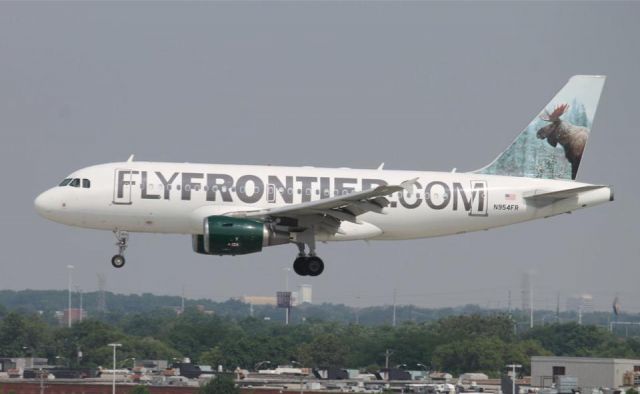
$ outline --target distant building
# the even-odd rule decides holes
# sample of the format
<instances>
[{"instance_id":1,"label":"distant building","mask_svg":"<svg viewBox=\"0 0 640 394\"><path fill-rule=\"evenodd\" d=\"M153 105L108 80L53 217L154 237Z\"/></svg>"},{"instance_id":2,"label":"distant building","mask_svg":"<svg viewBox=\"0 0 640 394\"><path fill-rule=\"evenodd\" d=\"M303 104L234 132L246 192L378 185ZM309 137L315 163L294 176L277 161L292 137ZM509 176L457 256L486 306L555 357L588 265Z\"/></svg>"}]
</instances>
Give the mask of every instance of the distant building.
<instances>
[{"instance_id":1,"label":"distant building","mask_svg":"<svg viewBox=\"0 0 640 394\"><path fill-rule=\"evenodd\" d=\"M19 370L39 368L48 368L48 360L45 358L22 357L12 358L4 358L0 357L0 372L7 372L10 370L15 369Z\"/></svg>"},{"instance_id":2,"label":"distant building","mask_svg":"<svg viewBox=\"0 0 640 394\"><path fill-rule=\"evenodd\" d=\"M136 360L135 362L135 366L137 367L141 367L146 368L150 370L161 371L166 370L169 366L169 364L167 360Z\"/></svg>"},{"instance_id":3,"label":"distant building","mask_svg":"<svg viewBox=\"0 0 640 394\"><path fill-rule=\"evenodd\" d=\"M561 381L563 377L577 378L577 386L582 392L594 388L616 388L628 385L633 385L633 377L640 373L640 360L626 359L602 358L574 357L559 357L533 356L531 360L531 385L538 387L549 387L553 384Z\"/></svg>"},{"instance_id":4,"label":"distant building","mask_svg":"<svg viewBox=\"0 0 640 394\"><path fill-rule=\"evenodd\" d=\"M205 306L200 304L195 306L198 312L207 315L213 315L215 314L213 310L207 310Z\"/></svg>"},{"instance_id":5,"label":"distant building","mask_svg":"<svg viewBox=\"0 0 640 394\"><path fill-rule=\"evenodd\" d=\"M244 303L254 305L265 305L276 306L277 304L277 300L275 296L244 296L239 298L239 300Z\"/></svg>"},{"instance_id":6,"label":"distant building","mask_svg":"<svg viewBox=\"0 0 640 394\"><path fill-rule=\"evenodd\" d=\"M584 313L587 312L592 312L594 309L594 304L592 295L588 294L584 294L575 296L568 297L566 301L566 311L573 311L577 312L580 311Z\"/></svg>"},{"instance_id":7,"label":"distant building","mask_svg":"<svg viewBox=\"0 0 640 394\"><path fill-rule=\"evenodd\" d=\"M64 325L68 324L70 314L71 318L71 324L84 320L88 317L87 311L85 309L75 308L70 309L66 309L60 313L56 312L56 317L58 320L60 325Z\"/></svg>"},{"instance_id":8,"label":"distant building","mask_svg":"<svg viewBox=\"0 0 640 394\"><path fill-rule=\"evenodd\" d=\"M304 303L311 304L312 302L312 286L309 284L303 284L298 287L298 296L297 298L298 304L306 304Z\"/></svg>"}]
</instances>

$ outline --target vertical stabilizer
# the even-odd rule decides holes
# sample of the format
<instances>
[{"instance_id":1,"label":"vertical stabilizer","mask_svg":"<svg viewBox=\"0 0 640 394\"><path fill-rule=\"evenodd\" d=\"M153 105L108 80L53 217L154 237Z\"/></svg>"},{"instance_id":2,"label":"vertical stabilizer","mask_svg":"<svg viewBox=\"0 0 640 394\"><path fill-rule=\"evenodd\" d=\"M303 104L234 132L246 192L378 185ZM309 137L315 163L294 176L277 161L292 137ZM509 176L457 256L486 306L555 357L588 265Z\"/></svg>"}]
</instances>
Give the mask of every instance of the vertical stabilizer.
<instances>
[{"instance_id":1,"label":"vertical stabilizer","mask_svg":"<svg viewBox=\"0 0 640 394\"><path fill-rule=\"evenodd\" d=\"M605 76L576 75L570 78L568 82L519 135L512 144L491 163L483 168L475 171L476 173L553 179L575 179L592 126L599 100L605 81Z\"/></svg>"}]
</instances>

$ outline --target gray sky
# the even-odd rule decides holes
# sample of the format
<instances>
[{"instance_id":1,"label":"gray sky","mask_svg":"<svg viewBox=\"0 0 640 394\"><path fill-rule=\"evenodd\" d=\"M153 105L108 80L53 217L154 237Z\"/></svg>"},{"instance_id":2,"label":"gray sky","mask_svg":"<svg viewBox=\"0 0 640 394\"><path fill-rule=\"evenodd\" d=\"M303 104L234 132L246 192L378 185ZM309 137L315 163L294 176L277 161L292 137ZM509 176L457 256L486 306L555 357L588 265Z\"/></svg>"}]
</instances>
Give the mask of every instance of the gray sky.
<instances>
[{"instance_id":1,"label":"gray sky","mask_svg":"<svg viewBox=\"0 0 640 394\"><path fill-rule=\"evenodd\" d=\"M224 299L232 296L272 294L284 286L285 267L290 267L296 252L294 245L268 248L261 254L224 258L195 255L186 236L133 234L124 270L111 269L115 240L110 232L71 228L41 219L33 209L33 197L76 169L98 163L124 160L133 152L139 160L374 168L384 161L389 169L442 170L473 170L488 163L501 152L573 74L607 74L608 79L578 178L582 181L615 185L616 202L555 218L461 236L398 242L356 242L319 245L327 268L320 278L300 280L291 272L290 284L313 283L314 300L366 305L391 303L393 288L398 288L398 302L434 307L471 303L506 307L508 290L512 290L514 306L519 306L522 272L534 271L535 306L555 308L556 294L592 293L598 308L607 309L618 292L624 310L640 313L638 179L640 135L638 127L640 3L386 3L382 2L218 3L1 3L0 8L0 164L4 177L0 209L0 288L66 288L66 264L75 264L75 281L86 290L97 289L96 273L105 273L110 291L179 294L184 283L188 296Z\"/></svg>"}]
</instances>

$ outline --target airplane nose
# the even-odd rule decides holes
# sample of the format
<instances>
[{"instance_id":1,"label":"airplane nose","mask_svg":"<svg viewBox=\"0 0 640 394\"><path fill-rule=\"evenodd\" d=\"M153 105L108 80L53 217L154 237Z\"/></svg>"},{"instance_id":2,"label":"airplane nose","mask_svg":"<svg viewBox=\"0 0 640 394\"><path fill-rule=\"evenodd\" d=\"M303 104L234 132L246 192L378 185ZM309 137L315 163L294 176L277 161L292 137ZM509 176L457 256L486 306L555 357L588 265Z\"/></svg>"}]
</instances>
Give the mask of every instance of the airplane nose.
<instances>
[{"instance_id":1,"label":"airplane nose","mask_svg":"<svg viewBox=\"0 0 640 394\"><path fill-rule=\"evenodd\" d=\"M54 209L54 201L51 190L47 190L36 197L34 201L34 205L36 210L40 215L44 217L48 217L52 213Z\"/></svg>"}]
</instances>

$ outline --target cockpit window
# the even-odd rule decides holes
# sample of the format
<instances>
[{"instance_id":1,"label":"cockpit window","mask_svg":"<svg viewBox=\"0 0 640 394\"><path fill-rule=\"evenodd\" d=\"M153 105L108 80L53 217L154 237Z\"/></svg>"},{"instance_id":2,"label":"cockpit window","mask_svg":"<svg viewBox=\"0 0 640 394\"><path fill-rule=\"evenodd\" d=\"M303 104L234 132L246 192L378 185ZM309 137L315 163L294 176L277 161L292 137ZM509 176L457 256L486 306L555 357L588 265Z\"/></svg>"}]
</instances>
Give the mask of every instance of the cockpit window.
<instances>
[{"instance_id":1,"label":"cockpit window","mask_svg":"<svg viewBox=\"0 0 640 394\"><path fill-rule=\"evenodd\" d=\"M71 178L67 178L63 180L59 185L60 186L67 186L72 180Z\"/></svg>"},{"instance_id":2,"label":"cockpit window","mask_svg":"<svg viewBox=\"0 0 640 394\"><path fill-rule=\"evenodd\" d=\"M76 187L80 187L80 180L79 178L75 178L70 182L69 186Z\"/></svg>"},{"instance_id":3,"label":"cockpit window","mask_svg":"<svg viewBox=\"0 0 640 394\"><path fill-rule=\"evenodd\" d=\"M88 179L82 179L82 187L85 188L90 188L91 184L90 180Z\"/></svg>"}]
</instances>

